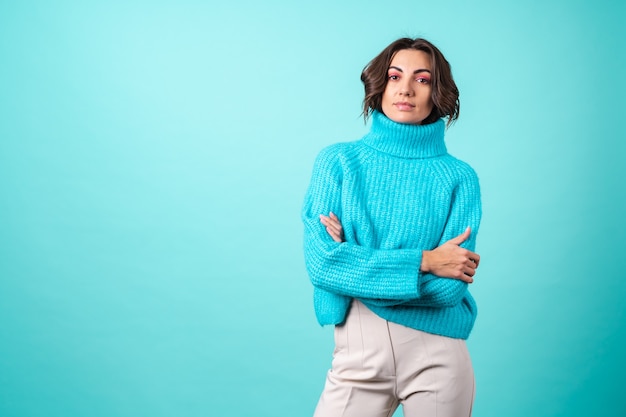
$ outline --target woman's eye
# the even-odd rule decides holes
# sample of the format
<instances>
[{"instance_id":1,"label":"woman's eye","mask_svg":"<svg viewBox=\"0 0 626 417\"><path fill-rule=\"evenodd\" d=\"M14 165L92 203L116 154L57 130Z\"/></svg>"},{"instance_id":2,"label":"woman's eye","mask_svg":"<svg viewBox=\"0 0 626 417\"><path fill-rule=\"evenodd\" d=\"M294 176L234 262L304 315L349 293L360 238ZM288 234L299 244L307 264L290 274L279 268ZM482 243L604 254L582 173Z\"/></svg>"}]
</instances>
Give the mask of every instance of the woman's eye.
<instances>
[{"instance_id":1,"label":"woman's eye","mask_svg":"<svg viewBox=\"0 0 626 417\"><path fill-rule=\"evenodd\" d=\"M419 83L428 84L430 81L430 79L423 77L419 77L415 80Z\"/></svg>"},{"instance_id":2,"label":"woman's eye","mask_svg":"<svg viewBox=\"0 0 626 417\"><path fill-rule=\"evenodd\" d=\"M394 80L394 81L399 79L399 76L397 75L389 75L388 78L390 80Z\"/></svg>"}]
</instances>

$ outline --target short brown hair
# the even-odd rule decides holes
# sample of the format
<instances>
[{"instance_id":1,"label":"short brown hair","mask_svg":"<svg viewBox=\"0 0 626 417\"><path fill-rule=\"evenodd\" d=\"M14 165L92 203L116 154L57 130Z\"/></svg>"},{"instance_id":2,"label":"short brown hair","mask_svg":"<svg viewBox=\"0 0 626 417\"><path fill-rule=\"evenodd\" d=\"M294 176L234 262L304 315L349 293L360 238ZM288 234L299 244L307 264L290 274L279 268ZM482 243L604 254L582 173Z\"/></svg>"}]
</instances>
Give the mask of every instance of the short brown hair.
<instances>
[{"instance_id":1,"label":"short brown hair","mask_svg":"<svg viewBox=\"0 0 626 417\"><path fill-rule=\"evenodd\" d=\"M458 119L460 106L458 89L453 79L450 65L438 48L428 41L421 38L402 38L393 42L365 66L360 77L365 89L365 96L363 102L363 115L366 120L374 110L382 112L382 95L386 87L388 79L387 75L390 64L396 52L407 49L413 49L425 52L430 56L432 71L432 89L431 96L433 103L433 109L430 114L421 124L427 124L432 123L442 117L448 117L447 126Z\"/></svg>"}]
</instances>

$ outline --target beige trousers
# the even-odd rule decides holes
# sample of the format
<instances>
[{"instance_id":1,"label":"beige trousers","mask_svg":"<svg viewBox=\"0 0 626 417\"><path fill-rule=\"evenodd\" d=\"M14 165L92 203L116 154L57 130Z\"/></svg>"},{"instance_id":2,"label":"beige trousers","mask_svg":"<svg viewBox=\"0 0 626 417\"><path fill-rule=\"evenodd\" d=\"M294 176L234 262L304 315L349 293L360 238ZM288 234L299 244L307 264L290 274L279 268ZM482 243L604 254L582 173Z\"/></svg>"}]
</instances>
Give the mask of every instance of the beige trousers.
<instances>
[{"instance_id":1,"label":"beige trousers","mask_svg":"<svg viewBox=\"0 0 626 417\"><path fill-rule=\"evenodd\" d=\"M335 350L333 356L332 369L328 371L325 387L315 411L314 417L390 417L401 403L405 417L470 417L474 397L474 373L465 341L427 333L389 322L377 316L360 302L354 299L345 324L335 327Z\"/></svg>"}]
</instances>

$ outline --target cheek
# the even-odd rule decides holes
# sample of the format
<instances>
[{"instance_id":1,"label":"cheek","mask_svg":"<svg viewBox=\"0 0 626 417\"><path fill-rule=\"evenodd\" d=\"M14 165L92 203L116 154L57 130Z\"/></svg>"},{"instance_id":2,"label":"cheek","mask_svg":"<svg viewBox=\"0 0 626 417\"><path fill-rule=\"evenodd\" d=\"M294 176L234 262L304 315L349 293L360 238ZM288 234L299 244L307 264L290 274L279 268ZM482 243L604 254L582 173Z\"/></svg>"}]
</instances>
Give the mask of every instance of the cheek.
<instances>
[{"instance_id":1,"label":"cheek","mask_svg":"<svg viewBox=\"0 0 626 417\"><path fill-rule=\"evenodd\" d=\"M393 94L392 89L391 89L388 84L387 86L383 92L382 97L385 98L391 97Z\"/></svg>"},{"instance_id":2,"label":"cheek","mask_svg":"<svg viewBox=\"0 0 626 417\"><path fill-rule=\"evenodd\" d=\"M390 88L386 88L383 93L381 97L381 104L384 106L390 104L390 103L393 99L393 93Z\"/></svg>"},{"instance_id":3,"label":"cheek","mask_svg":"<svg viewBox=\"0 0 626 417\"><path fill-rule=\"evenodd\" d=\"M435 106L434 105L430 91L424 98L424 107L430 109L431 109Z\"/></svg>"}]
</instances>

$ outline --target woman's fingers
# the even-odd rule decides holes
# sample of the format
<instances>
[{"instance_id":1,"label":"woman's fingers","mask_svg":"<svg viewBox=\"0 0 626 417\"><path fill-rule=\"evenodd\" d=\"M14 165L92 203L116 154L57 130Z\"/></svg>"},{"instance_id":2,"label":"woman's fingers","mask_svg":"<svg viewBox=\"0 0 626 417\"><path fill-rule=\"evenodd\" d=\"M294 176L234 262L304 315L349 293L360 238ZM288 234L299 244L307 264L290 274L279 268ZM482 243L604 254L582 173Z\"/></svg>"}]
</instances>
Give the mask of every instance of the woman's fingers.
<instances>
[{"instance_id":1,"label":"woman's fingers","mask_svg":"<svg viewBox=\"0 0 626 417\"><path fill-rule=\"evenodd\" d=\"M320 215L320 219L321 223L325 226L327 231L333 240L337 242L343 242L344 240L343 229L341 224L338 218L335 214L331 212L329 216Z\"/></svg>"},{"instance_id":2,"label":"woman's fingers","mask_svg":"<svg viewBox=\"0 0 626 417\"><path fill-rule=\"evenodd\" d=\"M326 229L328 233L333 240L338 243L340 243L343 241L341 236L331 229L327 227Z\"/></svg>"},{"instance_id":3,"label":"woman's fingers","mask_svg":"<svg viewBox=\"0 0 626 417\"><path fill-rule=\"evenodd\" d=\"M322 223L323 224L328 227L339 233L340 232L342 231L342 226L338 219L337 219L335 215L335 218L322 215L320 215L320 219Z\"/></svg>"},{"instance_id":4,"label":"woman's fingers","mask_svg":"<svg viewBox=\"0 0 626 417\"><path fill-rule=\"evenodd\" d=\"M475 268L466 266L463 270L464 276L462 279L462 280L472 284L473 281L473 277L475 274L476 273Z\"/></svg>"},{"instance_id":5,"label":"woman's fingers","mask_svg":"<svg viewBox=\"0 0 626 417\"><path fill-rule=\"evenodd\" d=\"M471 252L468 254L470 261L474 263L475 267L476 268L477 268L480 262L480 257L477 253Z\"/></svg>"}]
</instances>

